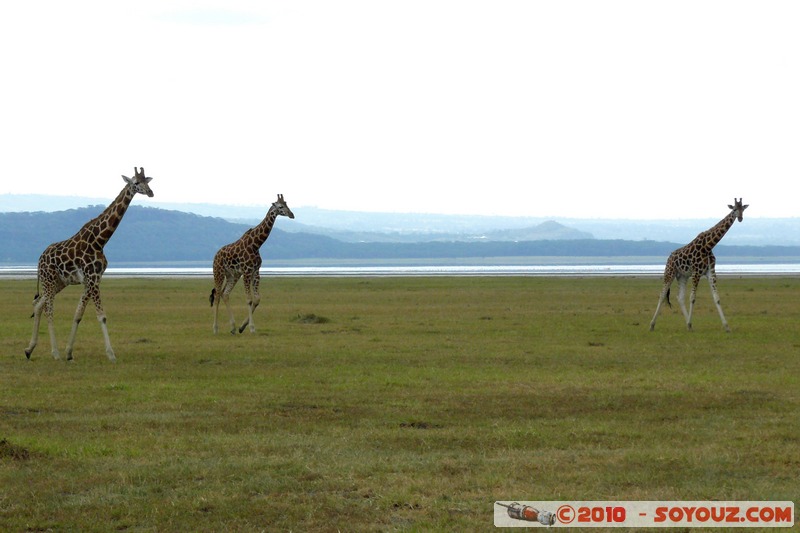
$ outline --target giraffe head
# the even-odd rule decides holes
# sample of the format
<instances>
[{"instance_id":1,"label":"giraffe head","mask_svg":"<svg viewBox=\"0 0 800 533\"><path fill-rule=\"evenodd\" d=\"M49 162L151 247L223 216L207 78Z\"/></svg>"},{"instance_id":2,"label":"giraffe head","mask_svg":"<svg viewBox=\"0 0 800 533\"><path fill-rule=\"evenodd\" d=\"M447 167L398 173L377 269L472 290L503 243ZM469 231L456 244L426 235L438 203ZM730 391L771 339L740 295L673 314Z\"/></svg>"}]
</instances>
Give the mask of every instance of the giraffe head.
<instances>
[{"instance_id":1,"label":"giraffe head","mask_svg":"<svg viewBox=\"0 0 800 533\"><path fill-rule=\"evenodd\" d=\"M123 175L122 177L133 191L135 193L145 194L149 197L153 197L154 194L149 185L149 183L152 179L152 177L145 177L145 173L143 167L140 167L138 171L135 166L134 168L135 174L133 178L129 178Z\"/></svg>"},{"instance_id":2,"label":"giraffe head","mask_svg":"<svg viewBox=\"0 0 800 533\"><path fill-rule=\"evenodd\" d=\"M740 223L742 222L744 209L745 210L750 204L742 205L742 199L736 200L734 197L734 205L727 205L732 211L734 215Z\"/></svg>"},{"instance_id":3,"label":"giraffe head","mask_svg":"<svg viewBox=\"0 0 800 533\"><path fill-rule=\"evenodd\" d=\"M277 210L278 215L288 216L290 219L294 219L294 215L286 203L284 199L282 194L279 194L276 202L271 205Z\"/></svg>"}]
</instances>

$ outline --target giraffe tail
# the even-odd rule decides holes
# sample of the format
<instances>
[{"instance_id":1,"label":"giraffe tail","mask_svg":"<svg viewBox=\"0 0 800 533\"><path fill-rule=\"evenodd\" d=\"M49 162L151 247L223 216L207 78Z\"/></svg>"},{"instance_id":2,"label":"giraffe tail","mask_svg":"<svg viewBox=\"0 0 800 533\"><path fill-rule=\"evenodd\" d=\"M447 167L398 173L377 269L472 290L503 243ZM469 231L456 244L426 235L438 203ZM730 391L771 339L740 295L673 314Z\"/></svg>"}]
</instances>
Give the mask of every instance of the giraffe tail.
<instances>
[{"instance_id":1,"label":"giraffe tail","mask_svg":"<svg viewBox=\"0 0 800 533\"><path fill-rule=\"evenodd\" d=\"M666 301L669 307L671 308L670 295L671 286L667 289L666 296Z\"/></svg>"},{"instance_id":2,"label":"giraffe tail","mask_svg":"<svg viewBox=\"0 0 800 533\"><path fill-rule=\"evenodd\" d=\"M209 299L211 308L212 307L214 306L215 295L216 293L216 288L212 288L212 290Z\"/></svg>"}]
</instances>

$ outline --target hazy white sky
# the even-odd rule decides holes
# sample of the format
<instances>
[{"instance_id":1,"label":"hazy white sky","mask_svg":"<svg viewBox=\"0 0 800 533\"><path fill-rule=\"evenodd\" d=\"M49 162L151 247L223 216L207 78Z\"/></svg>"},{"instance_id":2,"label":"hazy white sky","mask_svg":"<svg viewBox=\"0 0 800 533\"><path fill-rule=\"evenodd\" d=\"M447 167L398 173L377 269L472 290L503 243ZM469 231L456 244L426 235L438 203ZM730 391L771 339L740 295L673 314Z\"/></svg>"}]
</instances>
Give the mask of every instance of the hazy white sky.
<instances>
[{"instance_id":1,"label":"hazy white sky","mask_svg":"<svg viewBox=\"0 0 800 533\"><path fill-rule=\"evenodd\" d=\"M290 205L359 210L620 218L722 217L735 195L750 204L749 217L797 216L800 168L800 1L483 1L453 0L282 1L240 0L34 1L4 2L0 8L0 137L3 171L0 193L46 193L113 198L137 165L153 177L154 199L137 198L142 205L181 201L239 204L269 204L282 192Z\"/></svg>"}]
</instances>

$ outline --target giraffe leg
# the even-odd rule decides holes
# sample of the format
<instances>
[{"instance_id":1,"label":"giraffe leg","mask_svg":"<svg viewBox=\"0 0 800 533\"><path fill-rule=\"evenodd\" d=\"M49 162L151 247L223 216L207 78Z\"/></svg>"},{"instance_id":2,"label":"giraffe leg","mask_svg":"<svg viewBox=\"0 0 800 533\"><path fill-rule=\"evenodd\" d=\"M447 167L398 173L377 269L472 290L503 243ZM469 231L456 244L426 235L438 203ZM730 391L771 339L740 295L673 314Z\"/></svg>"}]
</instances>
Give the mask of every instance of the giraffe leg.
<instances>
[{"instance_id":1,"label":"giraffe leg","mask_svg":"<svg viewBox=\"0 0 800 533\"><path fill-rule=\"evenodd\" d=\"M254 274L246 275L244 280L245 286L248 309L248 317L243 323L239 329L239 333L243 332L245 328L249 325L251 333L255 333L255 326L253 320L253 314L260 301L260 297L258 289L260 281L260 277L257 270Z\"/></svg>"},{"instance_id":2,"label":"giraffe leg","mask_svg":"<svg viewBox=\"0 0 800 533\"><path fill-rule=\"evenodd\" d=\"M37 299L34 303L33 317L34 319L33 331L31 340L28 346L25 350L26 358L29 359L38 342L38 337L41 317L45 304L45 299L41 297L37 297Z\"/></svg>"},{"instance_id":3,"label":"giraffe leg","mask_svg":"<svg viewBox=\"0 0 800 533\"><path fill-rule=\"evenodd\" d=\"M53 316L54 316L54 304L53 299L49 299L45 304L44 311L46 317L48 321L48 328L51 345L51 353L53 358L57 360L60 359L60 355L57 344L55 333L55 328Z\"/></svg>"},{"instance_id":4,"label":"giraffe leg","mask_svg":"<svg viewBox=\"0 0 800 533\"><path fill-rule=\"evenodd\" d=\"M219 305L222 298L224 289L226 284L226 278L224 266L221 261L218 253L214 258L213 269L213 277L214 287L211 292L210 299L211 306L214 308L213 317L213 325L212 327L214 335L218 333L218 319Z\"/></svg>"},{"instance_id":5,"label":"giraffe leg","mask_svg":"<svg viewBox=\"0 0 800 533\"><path fill-rule=\"evenodd\" d=\"M82 319L88 299L88 288L86 288L83 293L79 301L73 320L72 326L66 347L66 354L67 360L73 360L73 348L78 326Z\"/></svg>"},{"instance_id":6,"label":"giraffe leg","mask_svg":"<svg viewBox=\"0 0 800 533\"><path fill-rule=\"evenodd\" d=\"M659 314L661 306L665 300L667 300L669 292L671 285L671 281L665 283L660 295L656 310L652 320L650 324L650 331L654 331L657 318Z\"/></svg>"},{"instance_id":7,"label":"giraffe leg","mask_svg":"<svg viewBox=\"0 0 800 533\"><path fill-rule=\"evenodd\" d=\"M690 294L689 309L686 318L687 327L688 331L693 331L691 319L692 319L694 305L696 300L696 292L700 277L697 275L692 276L692 286Z\"/></svg>"},{"instance_id":8,"label":"giraffe leg","mask_svg":"<svg viewBox=\"0 0 800 533\"><path fill-rule=\"evenodd\" d=\"M716 306L722 322L723 327L726 332L730 333L731 331L723 312L720 301L720 298L716 287L716 283L717 279L715 271L711 270L709 273L708 277L713 299Z\"/></svg>"},{"instance_id":9,"label":"giraffe leg","mask_svg":"<svg viewBox=\"0 0 800 533\"><path fill-rule=\"evenodd\" d=\"M256 271L253 281L252 296L252 300L250 316L250 331L255 334L255 326L252 318L253 314L260 303L260 294L259 290L260 280L260 274Z\"/></svg>"},{"instance_id":10,"label":"giraffe leg","mask_svg":"<svg viewBox=\"0 0 800 533\"><path fill-rule=\"evenodd\" d=\"M116 362L116 357L111 344L107 326L107 319L102 305L99 291L99 287L97 287L93 295L93 300L95 305L97 318L100 324L104 339L106 353L109 361Z\"/></svg>"},{"instance_id":11,"label":"giraffe leg","mask_svg":"<svg viewBox=\"0 0 800 533\"><path fill-rule=\"evenodd\" d=\"M679 278L678 281L678 293L677 297L680 309L685 320L687 323L689 320L689 313L686 307L685 299L686 285L686 280Z\"/></svg>"},{"instance_id":12,"label":"giraffe leg","mask_svg":"<svg viewBox=\"0 0 800 533\"><path fill-rule=\"evenodd\" d=\"M227 280L221 296L223 302L224 302L229 315L230 334L236 334L236 327L235 320L229 301L229 297L235 285L238 280L237 278L228 278Z\"/></svg>"},{"instance_id":13,"label":"giraffe leg","mask_svg":"<svg viewBox=\"0 0 800 533\"><path fill-rule=\"evenodd\" d=\"M252 320L252 279L253 281L252 273L246 271L243 276L243 281L246 299L248 314L241 326L238 328L238 332L242 333L247 326Z\"/></svg>"},{"instance_id":14,"label":"giraffe leg","mask_svg":"<svg viewBox=\"0 0 800 533\"><path fill-rule=\"evenodd\" d=\"M100 324L104 339L105 349L108 359L112 362L117 361L111 344L106 322L106 317L102 305L97 283L88 283L82 296L75 314L69 340L67 344L67 360L73 360L72 352L79 323L82 319L89 298L91 298L95 306L97 318Z\"/></svg>"},{"instance_id":15,"label":"giraffe leg","mask_svg":"<svg viewBox=\"0 0 800 533\"><path fill-rule=\"evenodd\" d=\"M211 299L211 304L214 308L214 314L213 325L212 329L214 334L218 334L218 316L219 306L221 298L221 288L215 287L212 292Z\"/></svg>"}]
</instances>

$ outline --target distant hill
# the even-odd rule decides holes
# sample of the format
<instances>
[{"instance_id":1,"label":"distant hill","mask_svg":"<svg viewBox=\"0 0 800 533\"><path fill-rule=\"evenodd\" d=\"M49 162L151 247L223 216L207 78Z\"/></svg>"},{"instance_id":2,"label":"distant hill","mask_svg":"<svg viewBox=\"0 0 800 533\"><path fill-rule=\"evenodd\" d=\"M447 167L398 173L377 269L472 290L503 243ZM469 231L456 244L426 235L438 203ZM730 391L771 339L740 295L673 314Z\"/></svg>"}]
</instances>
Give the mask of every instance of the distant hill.
<instances>
[{"instance_id":1,"label":"distant hill","mask_svg":"<svg viewBox=\"0 0 800 533\"><path fill-rule=\"evenodd\" d=\"M252 225L232 223L219 218L201 216L184 212L132 205L104 250L110 262L133 263L211 262L216 251L222 246L238 239ZM0 264L35 264L42 251L50 244L71 237L87 222L103 211L104 204L50 213L38 212L0 213ZM324 236L308 234L288 234L278 227L292 221L280 217L269 239L262 249L262 256L266 258L287 259L322 257L345 257L349 254L339 249L345 244Z\"/></svg>"},{"instance_id":2,"label":"distant hill","mask_svg":"<svg viewBox=\"0 0 800 533\"><path fill-rule=\"evenodd\" d=\"M661 220L595 219L494 216L490 215L451 215L420 213L383 213L338 211L307 207L292 208L297 217L294 225L289 226L286 231L321 232L334 238L357 242L351 236L360 234L363 241L378 242L387 240L386 234L395 242L419 242L429 240L469 240L480 237L498 240L504 231L510 240L549 239L567 238L554 236L513 236L513 231L522 231L552 222L601 240L617 239L638 241L646 240L687 243L700 232L713 226L726 214L723 209L718 218ZM800 246L800 218L746 218L742 223L736 223L724 240L725 245L757 245ZM242 217L249 210L243 209L239 212ZM568 238L579 238L574 235Z\"/></svg>"},{"instance_id":3,"label":"distant hill","mask_svg":"<svg viewBox=\"0 0 800 533\"><path fill-rule=\"evenodd\" d=\"M486 232L485 239L492 241L527 241L550 240L577 240L594 239L593 235L588 232L578 230L564 225L554 221L547 221L534 226L516 229L512 229L498 230Z\"/></svg>"},{"instance_id":4,"label":"distant hill","mask_svg":"<svg viewBox=\"0 0 800 533\"><path fill-rule=\"evenodd\" d=\"M289 232L296 221L280 217L261 253L267 261L305 261L311 263L321 260L362 261L451 261L469 258L561 257L576 260L581 257L637 257L644 261L662 262L678 244L663 241L580 238L579 234L557 223L546 223L493 237L489 231L484 239L414 242L344 242L325 235L302 232ZM150 207L132 205L105 250L110 262L117 265L147 263L164 265L191 262L209 265L219 247L239 238L251 225L235 223L218 218ZM35 264L44 248L51 243L68 238L78 231L86 222L99 214L105 205L49 213L39 212L0 213L0 264ZM714 251L719 259L734 258L738 261L800 261L800 246L729 246L720 244ZM561 239L536 239L539 235L561 233L569 237Z\"/></svg>"},{"instance_id":5,"label":"distant hill","mask_svg":"<svg viewBox=\"0 0 800 533\"><path fill-rule=\"evenodd\" d=\"M133 205L128 210L119 227L105 249L107 257L125 261L196 260L216 251L215 245L237 239L246 228L218 219L174 211L170 211ZM51 243L66 239L73 235L87 222L98 215L107 206L98 205L89 207L49 213L0 213L0 262L8 263L23 262L36 262L43 249Z\"/></svg>"},{"instance_id":6,"label":"distant hill","mask_svg":"<svg viewBox=\"0 0 800 533\"><path fill-rule=\"evenodd\" d=\"M409 212L405 213L341 211L294 205L290 197L289 204L297 217L292 223L281 226L287 232L323 235L345 242L406 242L493 240L552 240L593 238L603 240L657 241L687 243L699 233L715 224L725 213L718 213L720 218L660 220L546 218L534 216L454 215ZM800 246L800 218L747 218L735 225L723 241L724 245L761 246ZM264 202L259 205L227 205L188 203L162 203L148 201L147 205L163 209L219 218L238 224L254 225L264 217L273 198L254 198L252 202ZM111 199L40 195L0 195L0 212L60 211L98 204L108 205ZM569 233L561 233L556 224L568 229Z\"/></svg>"},{"instance_id":7,"label":"distant hill","mask_svg":"<svg viewBox=\"0 0 800 533\"><path fill-rule=\"evenodd\" d=\"M390 230L386 228L382 231L360 231L340 230L294 222L286 231L293 232L312 233L328 236L344 242L358 242L362 243L375 242L407 243L491 241L559 240L592 239L593 235L588 232L581 231L565 226L554 221L547 221L533 226L472 233L451 231L450 232L438 231Z\"/></svg>"}]
</instances>

